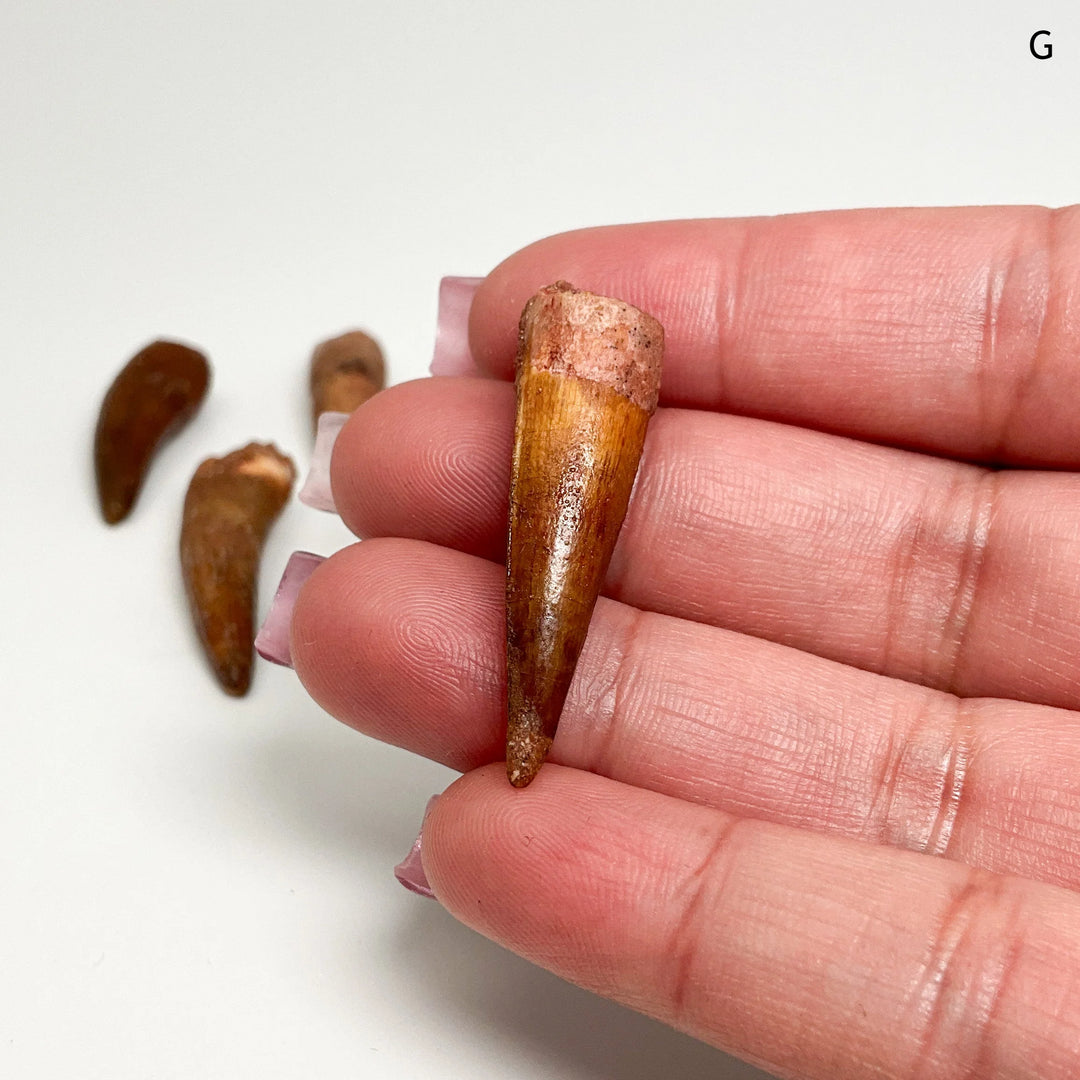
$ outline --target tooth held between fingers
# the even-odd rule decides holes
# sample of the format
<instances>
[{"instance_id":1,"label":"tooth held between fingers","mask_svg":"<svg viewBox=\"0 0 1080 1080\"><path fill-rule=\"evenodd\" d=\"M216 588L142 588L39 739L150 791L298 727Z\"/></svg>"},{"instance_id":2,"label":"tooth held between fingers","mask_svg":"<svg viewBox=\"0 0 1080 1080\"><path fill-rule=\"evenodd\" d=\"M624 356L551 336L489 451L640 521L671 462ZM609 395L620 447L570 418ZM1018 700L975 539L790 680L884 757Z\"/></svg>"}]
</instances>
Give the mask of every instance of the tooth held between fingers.
<instances>
[{"instance_id":1,"label":"tooth held between fingers","mask_svg":"<svg viewBox=\"0 0 1080 1080\"><path fill-rule=\"evenodd\" d=\"M443 278L440 283L435 349L430 369L431 375L477 375L479 371L473 359L469 345L468 324L472 302L478 287L484 279L477 277L448 277Z\"/></svg>"},{"instance_id":2,"label":"tooth held between fingers","mask_svg":"<svg viewBox=\"0 0 1080 1080\"><path fill-rule=\"evenodd\" d=\"M108 524L117 524L129 514L136 500L149 464L162 441L185 425L193 416L205 397L210 381L210 369L207 359L201 352L176 342L160 340L148 345L135 355L116 376L102 403L95 432L94 451L96 478L102 514Z\"/></svg>"},{"instance_id":3,"label":"tooth held between fingers","mask_svg":"<svg viewBox=\"0 0 1080 1080\"><path fill-rule=\"evenodd\" d=\"M265 659L280 666L292 667L290 633L293 611L301 588L316 568L326 559L322 556L303 551L295 551L290 556L276 591L269 611L255 639L255 651Z\"/></svg>"},{"instance_id":4,"label":"tooth held between fingers","mask_svg":"<svg viewBox=\"0 0 1080 1080\"><path fill-rule=\"evenodd\" d=\"M650 418L656 408L663 351L663 329L654 318L621 301L588 293L561 282L539 291L522 313L516 381L517 406L512 466L507 563L507 648L508 682L507 775L514 787L524 787L535 777L551 745L601 587L627 509Z\"/></svg>"},{"instance_id":5,"label":"tooth held between fingers","mask_svg":"<svg viewBox=\"0 0 1080 1080\"><path fill-rule=\"evenodd\" d=\"M181 569L195 626L206 655L225 692L239 696L248 692L253 662L254 619L259 561L266 534L288 500L296 474L292 461L271 445L252 443L219 459L211 457L199 465L190 483L184 505L180 544Z\"/></svg>"},{"instance_id":6,"label":"tooth held between fingers","mask_svg":"<svg viewBox=\"0 0 1080 1080\"><path fill-rule=\"evenodd\" d=\"M315 509L331 512L337 511L331 487L330 469L334 447L341 430L350 416L346 412L323 412L318 419L317 432L309 470L298 496L302 503Z\"/></svg>"}]
</instances>

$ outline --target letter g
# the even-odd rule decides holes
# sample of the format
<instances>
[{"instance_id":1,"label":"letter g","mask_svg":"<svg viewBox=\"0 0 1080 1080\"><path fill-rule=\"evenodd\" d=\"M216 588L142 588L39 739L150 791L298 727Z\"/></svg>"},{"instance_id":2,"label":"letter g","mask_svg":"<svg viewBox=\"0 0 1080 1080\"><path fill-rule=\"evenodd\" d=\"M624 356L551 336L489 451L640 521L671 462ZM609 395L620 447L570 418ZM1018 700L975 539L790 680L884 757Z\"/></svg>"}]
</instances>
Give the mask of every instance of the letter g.
<instances>
[{"instance_id":1,"label":"letter g","mask_svg":"<svg viewBox=\"0 0 1080 1080\"><path fill-rule=\"evenodd\" d=\"M1043 60L1051 58L1053 54L1053 46L1051 42L1047 41L1041 45L1041 51L1037 48L1036 41L1041 37L1049 38L1051 32L1047 30L1039 30L1034 33L1029 42L1029 49L1032 56L1038 59Z\"/></svg>"}]
</instances>

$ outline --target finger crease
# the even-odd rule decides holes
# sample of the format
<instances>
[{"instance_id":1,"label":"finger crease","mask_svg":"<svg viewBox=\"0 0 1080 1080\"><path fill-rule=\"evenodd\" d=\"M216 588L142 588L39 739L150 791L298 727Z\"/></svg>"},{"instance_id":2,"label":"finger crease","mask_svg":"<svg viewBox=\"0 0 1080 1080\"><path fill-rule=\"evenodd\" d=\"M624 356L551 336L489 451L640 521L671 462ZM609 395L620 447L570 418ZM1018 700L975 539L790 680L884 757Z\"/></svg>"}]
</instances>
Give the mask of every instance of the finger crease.
<instances>
[{"instance_id":1,"label":"finger crease","mask_svg":"<svg viewBox=\"0 0 1080 1080\"><path fill-rule=\"evenodd\" d=\"M1028 397L1038 378L1043 349L1042 344L1050 306L1049 269L1057 238L1058 209L1045 214L1045 232L1038 251L1042 258L1036 260L1030 248L1014 243L1004 264L987 275L983 322L983 334L976 375L983 430L992 438L984 452L989 461L1002 460L1008 451L1012 433L1026 407ZM1018 293L1020 298L1016 322L1025 344L1030 341L1030 349L1015 366L1006 352L1018 342L1008 337L1002 342L1001 327L1003 309L1012 308L1012 299ZM1043 269L1038 283L1031 280L1030 270L1037 260ZM1004 376L1012 370L1016 371L1008 381Z\"/></svg>"},{"instance_id":2,"label":"finger crease","mask_svg":"<svg viewBox=\"0 0 1080 1080\"><path fill-rule=\"evenodd\" d=\"M617 747L626 726L626 702L632 695L636 674L640 666L638 646L643 627L645 613L638 609L628 608L624 626L619 633L612 646L615 656L614 670L610 682L610 692L601 695L595 714L596 721L591 727L593 742L591 757L593 771L606 776L620 776L622 771L616 768Z\"/></svg>"},{"instance_id":3,"label":"finger crease","mask_svg":"<svg viewBox=\"0 0 1080 1080\"><path fill-rule=\"evenodd\" d=\"M903 653L903 643L909 632L910 609L915 595L916 571L919 564L919 552L923 549L929 529L928 520L929 514L923 511L914 515L912 526L901 532L902 545L894 561L894 569L890 577L886 602L889 615L886 619L881 656L878 667L879 672L896 672L900 662L895 653Z\"/></svg>"},{"instance_id":4,"label":"finger crease","mask_svg":"<svg viewBox=\"0 0 1080 1080\"><path fill-rule=\"evenodd\" d=\"M726 399L725 375L735 350L730 347L732 342L740 339L737 326L743 295L743 288L752 240L753 229L749 227L744 230L733 259L731 275L726 287L718 292L716 305L718 329L717 346L717 362L713 365L715 383L712 407L724 407Z\"/></svg>"},{"instance_id":5,"label":"finger crease","mask_svg":"<svg viewBox=\"0 0 1080 1080\"><path fill-rule=\"evenodd\" d=\"M1025 940L1022 899L998 876L972 868L944 913L921 970L916 996L922 1032L910 1079L921 1080L945 1075L961 1080L973 1080L993 1073L996 1054L995 1021L1008 994L1009 984L1022 958Z\"/></svg>"},{"instance_id":6,"label":"finger crease","mask_svg":"<svg viewBox=\"0 0 1080 1080\"><path fill-rule=\"evenodd\" d=\"M937 691L927 691L924 702L915 719L901 737L891 730L875 787L875 796L868 820L869 832L881 843L935 855L946 855L965 792L965 783L974 737L967 707L963 701L952 698L953 722L943 725L940 720L943 704L951 699Z\"/></svg>"},{"instance_id":7,"label":"finger crease","mask_svg":"<svg viewBox=\"0 0 1080 1080\"><path fill-rule=\"evenodd\" d=\"M935 811L924 850L930 854L943 856L948 853L954 828L966 790L965 786L974 743L974 732L970 711L970 704L963 699L954 698L953 717L942 762L941 780L934 806Z\"/></svg>"},{"instance_id":8,"label":"finger crease","mask_svg":"<svg viewBox=\"0 0 1080 1080\"><path fill-rule=\"evenodd\" d=\"M980 414L980 427L985 432L995 431L998 437L994 452L999 452L1015 406L1007 405L1004 417L996 422L992 419L994 402L998 400L998 388L1002 380L997 364L999 357L999 329L1003 295L1011 266L1015 264L1017 257L1017 249L1015 243L1007 260L1002 264L989 267L986 275L983 318L983 332L976 364L976 388ZM1014 392L1006 397L1005 402L1014 401L1018 386L1013 386Z\"/></svg>"},{"instance_id":9,"label":"finger crease","mask_svg":"<svg viewBox=\"0 0 1080 1080\"><path fill-rule=\"evenodd\" d=\"M965 658L979 598L982 591L983 575L991 542L992 527L1000 491L999 473L983 470L975 474L975 479L962 485L969 488L968 511L960 557L953 577L949 607L940 631L938 653L941 658L941 688L955 693L961 678L961 666Z\"/></svg>"},{"instance_id":10,"label":"finger crease","mask_svg":"<svg viewBox=\"0 0 1080 1080\"><path fill-rule=\"evenodd\" d=\"M696 988L695 967L706 952L702 939L708 925L707 911L721 908L719 898L733 863L726 853L738 828L747 823L744 819L732 818L720 825L700 864L689 872L681 884L681 890L687 894L678 919L671 929L669 946L664 955L671 958L670 1000L674 1010L674 1023L685 1014L690 996Z\"/></svg>"}]
</instances>

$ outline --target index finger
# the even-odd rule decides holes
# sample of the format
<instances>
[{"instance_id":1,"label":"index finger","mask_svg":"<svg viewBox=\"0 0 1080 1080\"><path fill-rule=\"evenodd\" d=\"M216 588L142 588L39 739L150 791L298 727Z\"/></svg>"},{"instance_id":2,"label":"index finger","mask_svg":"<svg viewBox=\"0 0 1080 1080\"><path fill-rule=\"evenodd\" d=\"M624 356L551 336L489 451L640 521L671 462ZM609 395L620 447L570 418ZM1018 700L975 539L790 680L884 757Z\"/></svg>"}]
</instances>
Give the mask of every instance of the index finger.
<instances>
[{"instance_id":1,"label":"index finger","mask_svg":"<svg viewBox=\"0 0 1080 1080\"><path fill-rule=\"evenodd\" d=\"M475 771L456 781L436 803L424 827L421 859L436 897L465 924L559 975L786 1076L815 1080L871 1080L1038 1077L1042 1080L1075 1080L1080 1028L1076 967L1080 962L1080 901L1069 891L934 858L725 814L550 763L524 795L508 786L499 765Z\"/></svg>"},{"instance_id":2,"label":"index finger","mask_svg":"<svg viewBox=\"0 0 1080 1080\"><path fill-rule=\"evenodd\" d=\"M1063 467L1080 465L1080 412L1074 408L1080 345L1080 206L1057 210L1029 207L858 210L759 218L665 222L590 229L554 236L525 248L499 265L479 287L470 315L470 340L477 363L490 373L509 376L515 354L517 317L531 293L559 277L590 290L618 296L655 315L665 327L666 351L661 403L742 413L949 455L1005 463Z\"/></svg>"}]
</instances>

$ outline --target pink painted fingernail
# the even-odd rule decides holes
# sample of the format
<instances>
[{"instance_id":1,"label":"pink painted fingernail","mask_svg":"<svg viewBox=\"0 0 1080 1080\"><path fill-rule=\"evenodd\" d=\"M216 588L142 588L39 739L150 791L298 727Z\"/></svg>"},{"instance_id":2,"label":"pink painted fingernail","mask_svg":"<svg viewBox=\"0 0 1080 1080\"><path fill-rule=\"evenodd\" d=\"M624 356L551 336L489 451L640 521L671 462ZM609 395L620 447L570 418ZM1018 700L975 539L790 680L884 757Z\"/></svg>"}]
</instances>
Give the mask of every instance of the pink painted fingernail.
<instances>
[{"instance_id":1,"label":"pink painted fingernail","mask_svg":"<svg viewBox=\"0 0 1080 1080\"><path fill-rule=\"evenodd\" d=\"M479 373L470 351L468 337L468 324L470 308L477 288L483 279L475 277L457 277L449 276L441 279L440 285L435 349L430 369L431 375L475 375Z\"/></svg>"},{"instance_id":2,"label":"pink painted fingernail","mask_svg":"<svg viewBox=\"0 0 1080 1080\"><path fill-rule=\"evenodd\" d=\"M321 414L318 419L316 436L309 471L298 496L301 502L315 509L336 512L330 481L330 467L333 450L339 434L350 414L329 411Z\"/></svg>"},{"instance_id":3,"label":"pink painted fingernail","mask_svg":"<svg viewBox=\"0 0 1080 1080\"><path fill-rule=\"evenodd\" d=\"M422 865L421 852L423 829L423 824L407 856L394 869L395 877L407 889L427 898L436 899L427 879ZM435 795L429 799L425 809L424 818L425 823L439 796Z\"/></svg>"},{"instance_id":4,"label":"pink painted fingernail","mask_svg":"<svg viewBox=\"0 0 1080 1080\"><path fill-rule=\"evenodd\" d=\"M290 629L293 611L298 593L316 567L324 560L323 556L298 550L290 556L268 613L255 639L255 650L266 660L283 666L292 667L290 640Z\"/></svg>"}]
</instances>

